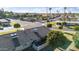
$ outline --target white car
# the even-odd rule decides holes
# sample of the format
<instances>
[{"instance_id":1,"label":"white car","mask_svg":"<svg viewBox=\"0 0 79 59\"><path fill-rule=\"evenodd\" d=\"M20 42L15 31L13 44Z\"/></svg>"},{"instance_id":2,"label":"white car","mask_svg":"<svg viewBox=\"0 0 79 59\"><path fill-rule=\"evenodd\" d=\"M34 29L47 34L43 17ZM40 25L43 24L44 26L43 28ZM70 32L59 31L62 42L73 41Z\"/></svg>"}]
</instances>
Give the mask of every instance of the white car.
<instances>
[{"instance_id":1,"label":"white car","mask_svg":"<svg viewBox=\"0 0 79 59\"><path fill-rule=\"evenodd\" d=\"M17 35L18 34L14 33L10 35L12 37Z\"/></svg>"}]
</instances>

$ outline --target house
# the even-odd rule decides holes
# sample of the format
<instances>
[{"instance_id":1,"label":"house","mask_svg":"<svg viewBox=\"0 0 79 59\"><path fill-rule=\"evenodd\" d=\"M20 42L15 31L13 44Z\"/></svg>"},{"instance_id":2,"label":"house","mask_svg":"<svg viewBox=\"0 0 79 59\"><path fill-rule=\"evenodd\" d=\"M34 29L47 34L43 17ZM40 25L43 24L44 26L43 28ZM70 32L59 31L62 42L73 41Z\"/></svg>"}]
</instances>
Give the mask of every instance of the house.
<instances>
[{"instance_id":1,"label":"house","mask_svg":"<svg viewBox=\"0 0 79 59\"><path fill-rule=\"evenodd\" d=\"M18 32L19 40L21 44L21 46L18 47L18 48L16 48L16 50L20 50L21 49L21 50L24 50L24 49L27 50L30 47L30 49L33 49L33 50L39 50L46 46L47 44L46 45L42 45L42 44L41 45L38 45L38 44L34 47L34 44L38 43L38 42L42 43L40 41L42 41L42 38L45 37L49 31L49 29L43 26L42 27L36 27L36 28L26 29L23 34L23 32ZM35 40L36 42L34 43ZM24 39L23 41L22 39ZM40 47L40 49L38 49ZM39 41L37 42L37 41ZM35 47L37 47L35 48ZM22 49L22 48L24 48ZM36 48L38 48L36 49ZM44 44L44 43L43 43ZM22 46L23 45L23 46ZM42 46L41 46L42 45ZM30 50L29 51L30 51Z\"/></svg>"},{"instance_id":2,"label":"house","mask_svg":"<svg viewBox=\"0 0 79 59\"><path fill-rule=\"evenodd\" d=\"M0 35L0 50L3 51L3 50L8 51L20 51L25 49L26 50L30 47L34 49L34 47L32 45L33 41L36 41L34 40L38 41L43 40L41 38L45 36L46 36L46 35L48 32L49 31L48 28L47 28L43 26L39 27L23 30L25 31L20 31L13 33L4 35ZM36 33L35 34L35 32L36 32ZM29 51L30 51L30 50L29 49Z\"/></svg>"},{"instance_id":3,"label":"house","mask_svg":"<svg viewBox=\"0 0 79 59\"><path fill-rule=\"evenodd\" d=\"M9 50L10 51L15 49L14 45L13 44L12 40L9 34L7 35L0 35L0 51L8 51Z\"/></svg>"},{"instance_id":4,"label":"house","mask_svg":"<svg viewBox=\"0 0 79 59\"><path fill-rule=\"evenodd\" d=\"M10 27L10 22L8 20L4 19L0 19L0 25L4 27Z\"/></svg>"},{"instance_id":5,"label":"house","mask_svg":"<svg viewBox=\"0 0 79 59\"><path fill-rule=\"evenodd\" d=\"M47 45L45 37L49 31L49 29L44 27L39 28L41 27L39 27L34 29L33 28L33 32L37 35L38 38L39 36L40 40L37 40L33 41L33 45L32 45L35 50L40 50L47 46Z\"/></svg>"}]
</instances>

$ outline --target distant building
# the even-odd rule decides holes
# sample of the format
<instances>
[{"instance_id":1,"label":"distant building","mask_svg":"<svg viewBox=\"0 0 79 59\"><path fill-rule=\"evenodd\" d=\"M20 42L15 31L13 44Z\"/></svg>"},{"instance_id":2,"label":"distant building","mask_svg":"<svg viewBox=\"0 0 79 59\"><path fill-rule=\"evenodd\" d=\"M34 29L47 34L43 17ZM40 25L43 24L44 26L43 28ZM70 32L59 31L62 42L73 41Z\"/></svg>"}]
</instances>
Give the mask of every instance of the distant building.
<instances>
[{"instance_id":1,"label":"distant building","mask_svg":"<svg viewBox=\"0 0 79 59\"><path fill-rule=\"evenodd\" d=\"M23 18L22 21L26 21L31 22L38 20L34 17L25 17L27 18Z\"/></svg>"},{"instance_id":2,"label":"distant building","mask_svg":"<svg viewBox=\"0 0 79 59\"><path fill-rule=\"evenodd\" d=\"M10 22L8 20L4 19L0 19L0 24L1 26L6 27L10 26Z\"/></svg>"}]
</instances>

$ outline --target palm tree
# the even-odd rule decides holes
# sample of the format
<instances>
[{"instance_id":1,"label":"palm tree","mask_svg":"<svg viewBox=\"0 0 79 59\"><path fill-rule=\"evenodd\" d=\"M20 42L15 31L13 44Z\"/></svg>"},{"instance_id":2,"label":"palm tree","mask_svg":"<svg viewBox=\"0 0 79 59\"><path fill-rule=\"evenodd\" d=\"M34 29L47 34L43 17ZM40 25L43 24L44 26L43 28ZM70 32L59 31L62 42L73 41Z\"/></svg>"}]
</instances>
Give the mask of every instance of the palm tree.
<instances>
[{"instance_id":1,"label":"palm tree","mask_svg":"<svg viewBox=\"0 0 79 59\"><path fill-rule=\"evenodd\" d=\"M48 8L46 8L47 17L47 21L49 21L48 14Z\"/></svg>"},{"instance_id":2,"label":"palm tree","mask_svg":"<svg viewBox=\"0 0 79 59\"><path fill-rule=\"evenodd\" d=\"M52 8L49 8L50 14L50 19L51 17L51 12Z\"/></svg>"},{"instance_id":3,"label":"palm tree","mask_svg":"<svg viewBox=\"0 0 79 59\"><path fill-rule=\"evenodd\" d=\"M64 14L65 12L67 8L68 7L64 7Z\"/></svg>"},{"instance_id":4,"label":"palm tree","mask_svg":"<svg viewBox=\"0 0 79 59\"><path fill-rule=\"evenodd\" d=\"M66 20L66 16L65 18L66 14L66 11L67 7L64 7L64 18L61 26L63 30L64 23L67 23L65 22Z\"/></svg>"},{"instance_id":5,"label":"palm tree","mask_svg":"<svg viewBox=\"0 0 79 59\"><path fill-rule=\"evenodd\" d=\"M59 11L58 9L57 12L57 16L60 16Z\"/></svg>"},{"instance_id":6,"label":"palm tree","mask_svg":"<svg viewBox=\"0 0 79 59\"><path fill-rule=\"evenodd\" d=\"M64 22L66 19L65 20L66 12L67 7L64 7Z\"/></svg>"},{"instance_id":7,"label":"palm tree","mask_svg":"<svg viewBox=\"0 0 79 59\"><path fill-rule=\"evenodd\" d=\"M71 11L69 11L67 16L67 20L70 21L71 21L71 18L68 16L71 16Z\"/></svg>"},{"instance_id":8,"label":"palm tree","mask_svg":"<svg viewBox=\"0 0 79 59\"><path fill-rule=\"evenodd\" d=\"M3 18L4 18L4 9L2 7L0 10L0 17Z\"/></svg>"},{"instance_id":9,"label":"palm tree","mask_svg":"<svg viewBox=\"0 0 79 59\"><path fill-rule=\"evenodd\" d=\"M58 15L59 14L59 10L57 10Z\"/></svg>"}]
</instances>

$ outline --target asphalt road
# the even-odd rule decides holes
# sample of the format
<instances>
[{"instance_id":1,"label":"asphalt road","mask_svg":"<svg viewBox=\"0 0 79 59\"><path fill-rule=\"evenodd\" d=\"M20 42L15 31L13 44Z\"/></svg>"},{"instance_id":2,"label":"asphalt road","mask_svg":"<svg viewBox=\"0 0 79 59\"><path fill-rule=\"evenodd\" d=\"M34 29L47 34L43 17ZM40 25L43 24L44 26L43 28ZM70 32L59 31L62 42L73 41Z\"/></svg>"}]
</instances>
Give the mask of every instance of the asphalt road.
<instances>
[{"instance_id":1,"label":"asphalt road","mask_svg":"<svg viewBox=\"0 0 79 59\"><path fill-rule=\"evenodd\" d=\"M13 21L16 22L22 25L20 26L26 29L30 29L31 28L44 26L44 23L38 22L30 22L17 20Z\"/></svg>"}]
</instances>

